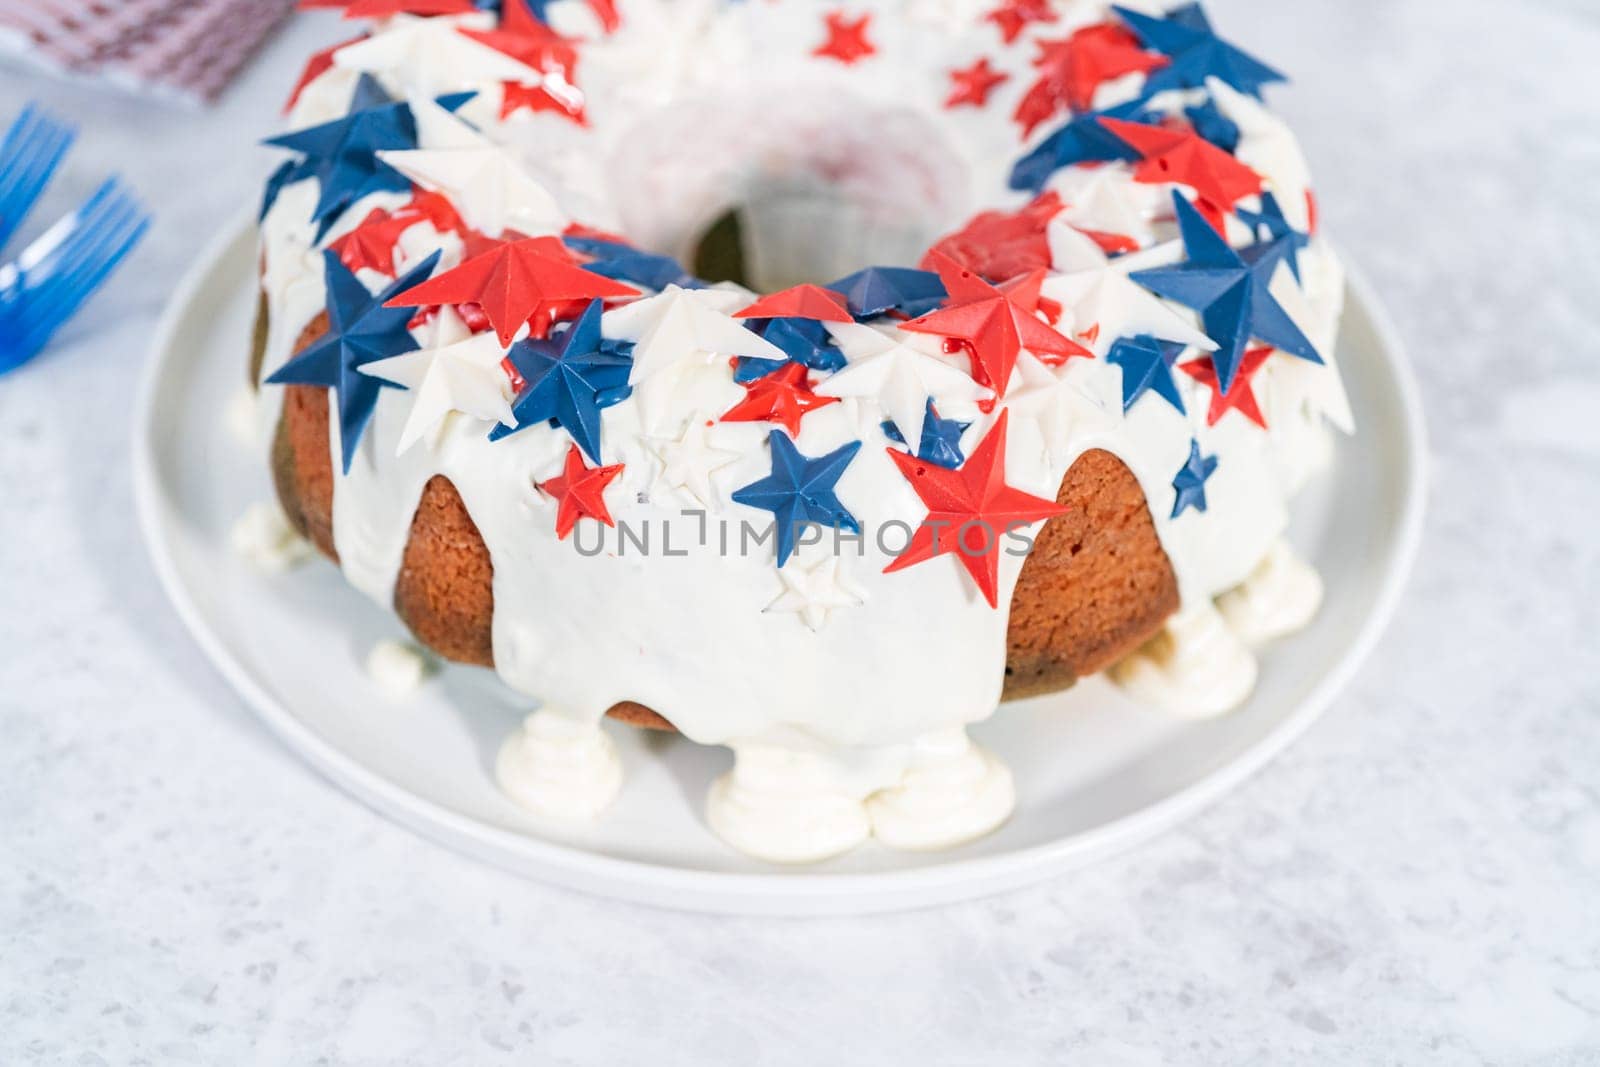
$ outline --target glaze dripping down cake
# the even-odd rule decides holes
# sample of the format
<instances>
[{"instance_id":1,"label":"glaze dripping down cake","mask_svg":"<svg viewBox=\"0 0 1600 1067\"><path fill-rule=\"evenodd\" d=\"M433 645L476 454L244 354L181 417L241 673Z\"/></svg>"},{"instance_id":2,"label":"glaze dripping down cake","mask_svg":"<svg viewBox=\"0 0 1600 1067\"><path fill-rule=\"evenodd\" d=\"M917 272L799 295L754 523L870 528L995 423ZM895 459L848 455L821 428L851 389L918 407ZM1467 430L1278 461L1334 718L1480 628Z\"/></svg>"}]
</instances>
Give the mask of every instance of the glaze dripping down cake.
<instances>
[{"instance_id":1,"label":"glaze dripping down cake","mask_svg":"<svg viewBox=\"0 0 1600 1067\"><path fill-rule=\"evenodd\" d=\"M442 658L492 669L537 709L502 749L497 775L509 798L546 815L599 815L624 777L603 718L733 748L736 764L708 797L709 825L734 847L776 862L821 860L874 837L891 848L946 848L994 829L1015 804L1011 773L964 732L1008 698L1050 693L1100 671L1176 715L1219 715L1247 699L1256 677L1251 647L1304 625L1318 607L1321 583L1284 542L1288 499L1332 457L1332 431L1352 428L1333 354L1344 279L1318 228L1307 168L1294 138L1261 98L1283 76L1214 30L1200 6L1065 0L863 0L822 8L799 0L352 0L362 34L313 58L295 89L261 214L261 306L249 376L286 521Z\"/></svg>"}]
</instances>

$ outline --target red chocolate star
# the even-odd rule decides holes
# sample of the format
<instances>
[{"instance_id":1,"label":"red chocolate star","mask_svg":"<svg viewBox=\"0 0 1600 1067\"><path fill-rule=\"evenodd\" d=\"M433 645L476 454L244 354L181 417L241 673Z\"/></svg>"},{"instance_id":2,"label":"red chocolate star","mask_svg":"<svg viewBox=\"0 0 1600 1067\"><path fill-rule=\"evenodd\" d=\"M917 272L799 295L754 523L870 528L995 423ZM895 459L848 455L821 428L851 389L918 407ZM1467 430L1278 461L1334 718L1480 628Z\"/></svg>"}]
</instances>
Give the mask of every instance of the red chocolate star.
<instances>
[{"instance_id":1,"label":"red chocolate star","mask_svg":"<svg viewBox=\"0 0 1600 1067\"><path fill-rule=\"evenodd\" d=\"M1138 242L1130 236L1073 226L1080 232L1094 241L1099 248L1109 256L1115 256L1138 251L1140 247Z\"/></svg>"},{"instance_id":2,"label":"red chocolate star","mask_svg":"<svg viewBox=\"0 0 1600 1067\"><path fill-rule=\"evenodd\" d=\"M933 246L933 251L949 257L962 266L992 280L1001 281L1041 268L1048 268L1052 261L1046 234L1047 225L1064 207L1058 193L1049 190L1017 212L987 211L976 215L961 229L943 238Z\"/></svg>"},{"instance_id":3,"label":"red chocolate star","mask_svg":"<svg viewBox=\"0 0 1600 1067\"><path fill-rule=\"evenodd\" d=\"M571 222L563 232L564 236L569 237L588 238L609 243L625 245L629 243L625 237L619 234L589 226L579 222Z\"/></svg>"},{"instance_id":4,"label":"red chocolate star","mask_svg":"<svg viewBox=\"0 0 1600 1067\"><path fill-rule=\"evenodd\" d=\"M536 16L526 0L502 0L499 32L509 38L523 38L533 42L561 38ZM519 57L516 52L509 52L515 57ZM472 35L471 31L462 31Z\"/></svg>"},{"instance_id":5,"label":"red chocolate star","mask_svg":"<svg viewBox=\"0 0 1600 1067\"><path fill-rule=\"evenodd\" d=\"M621 19L616 5L615 0L589 0L589 6L601 23L603 31L607 34L613 33L620 27Z\"/></svg>"},{"instance_id":6,"label":"red chocolate star","mask_svg":"<svg viewBox=\"0 0 1600 1067\"><path fill-rule=\"evenodd\" d=\"M566 455L562 474L536 485L538 489L556 500L558 504L556 527L558 539L564 539L570 534L579 518L593 518L609 526L615 525L606 506L603 495L605 489L624 469L624 463L594 468L587 467L579 448L573 444Z\"/></svg>"},{"instance_id":7,"label":"red chocolate star","mask_svg":"<svg viewBox=\"0 0 1600 1067\"><path fill-rule=\"evenodd\" d=\"M818 396L812 392L807 383L807 368L801 363L786 363L782 368L745 385L747 396L720 417L722 422L771 422L783 426L793 438L799 435L801 418L810 411L837 402L838 398Z\"/></svg>"},{"instance_id":8,"label":"red chocolate star","mask_svg":"<svg viewBox=\"0 0 1600 1067\"><path fill-rule=\"evenodd\" d=\"M1218 376L1212 358L1208 356L1179 365L1180 369L1211 390L1210 400L1207 414L1207 425L1214 425L1230 410L1237 411L1263 429L1268 428L1254 392L1251 379L1275 352L1273 347L1261 346L1246 351L1227 392L1221 392Z\"/></svg>"},{"instance_id":9,"label":"red chocolate star","mask_svg":"<svg viewBox=\"0 0 1600 1067\"><path fill-rule=\"evenodd\" d=\"M500 117L504 118L520 109L557 112L585 126L584 94L576 86L577 49L573 41L558 34L534 17L524 0L505 0L500 27L487 31L460 29L462 34L505 54L542 74L543 78L537 83L504 82Z\"/></svg>"},{"instance_id":10,"label":"red chocolate star","mask_svg":"<svg viewBox=\"0 0 1600 1067\"><path fill-rule=\"evenodd\" d=\"M1033 64L1040 69L1039 77L1019 103L1015 116L1027 134L1062 110L1082 111L1091 110L1095 92L1105 81L1130 73L1152 71L1170 63L1166 57L1143 49L1137 37L1122 26L1106 23L1081 28L1063 40L1040 41L1040 54Z\"/></svg>"},{"instance_id":11,"label":"red chocolate star","mask_svg":"<svg viewBox=\"0 0 1600 1067\"><path fill-rule=\"evenodd\" d=\"M1008 411L1003 409L997 421L961 467L953 471L892 448L885 450L930 512L918 527L905 551L886 567L884 573L894 572L954 551L993 609L998 603L998 561L1007 533L1064 513L1066 509L1049 500L1029 494L1005 484L1004 465Z\"/></svg>"},{"instance_id":12,"label":"red chocolate star","mask_svg":"<svg viewBox=\"0 0 1600 1067\"><path fill-rule=\"evenodd\" d=\"M1039 269L1003 282L999 287L1020 309L1041 314L1050 326L1058 325L1063 308L1060 303L1042 296L1042 284L1049 272L1044 269ZM1042 361L1052 366L1061 364L1073 355L1092 358L1092 352L1078 351L1074 345L1075 350L1065 355L1035 353Z\"/></svg>"},{"instance_id":13,"label":"red chocolate star","mask_svg":"<svg viewBox=\"0 0 1600 1067\"><path fill-rule=\"evenodd\" d=\"M505 244L527 239L526 235L509 228L498 237L491 237L477 230L468 228L463 225L459 232L463 242L463 260L468 260L485 254ZM578 265L578 260L563 246L558 250L552 245L546 245L551 256L555 256L572 265Z\"/></svg>"},{"instance_id":14,"label":"red chocolate star","mask_svg":"<svg viewBox=\"0 0 1600 1067\"><path fill-rule=\"evenodd\" d=\"M1195 189L1200 202L1195 206L1220 233L1224 216L1240 199L1260 192L1263 187L1262 176L1227 152L1206 141L1191 129L1175 129L1102 118L1100 124L1143 156L1133 172L1137 181L1151 184L1182 183Z\"/></svg>"},{"instance_id":15,"label":"red chocolate star","mask_svg":"<svg viewBox=\"0 0 1600 1067\"><path fill-rule=\"evenodd\" d=\"M1058 14L1051 8L1050 0L1004 0L1001 6L987 15L986 19L993 22L999 27L1004 41L1008 44L1013 43L1028 25L1035 22L1055 22Z\"/></svg>"},{"instance_id":16,"label":"red chocolate star","mask_svg":"<svg viewBox=\"0 0 1600 1067\"><path fill-rule=\"evenodd\" d=\"M435 229L441 233L453 232L459 234L467 232L465 224L448 198L441 193L414 188L411 201L402 211L409 213L414 213L431 222Z\"/></svg>"},{"instance_id":17,"label":"red chocolate star","mask_svg":"<svg viewBox=\"0 0 1600 1067\"><path fill-rule=\"evenodd\" d=\"M963 343L970 349L974 379L1003 396L1022 348L1027 348L1046 363L1058 364L1074 356L1093 356L1089 351L1045 324L1034 314L1040 307L1039 288L1046 274L1042 269L1014 280L1000 289L941 253L934 252L924 259L924 268L937 269L951 297L945 307L900 325L904 330L941 336Z\"/></svg>"},{"instance_id":18,"label":"red chocolate star","mask_svg":"<svg viewBox=\"0 0 1600 1067\"><path fill-rule=\"evenodd\" d=\"M504 243L395 297L385 306L400 307L472 303L480 305L503 345L509 345L524 323L531 324L535 336L546 336L551 323L594 298L637 297L636 289L575 266L563 243L555 237L534 237Z\"/></svg>"},{"instance_id":19,"label":"red chocolate star","mask_svg":"<svg viewBox=\"0 0 1600 1067\"><path fill-rule=\"evenodd\" d=\"M411 201L392 212L375 209L355 228L328 246L352 272L365 268L379 271L392 277L395 273L394 253L402 234L411 227L425 221L431 223L440 234L454 232L462 235L471 256L476 232L468 230L446 197L436 193L414 188Z\"/></svg>"},{"instance_id":20,"label":"red chocolate star","mask_svg":"<svg viewBox=\"0 0 1600 1067\"><path fill-rule=\"evenodd\" d=\"M563 87L559 81L554 89L544 84L533 85L514 82L504 82L500 117L505 118L523 109L535 112L551 112L565 116L580 126L588 126L583 95L568 83Z\"/></svg>"},{"instance_id":21,"label":"red chocolate star","mask_svg":"<svg viewBox=\"0 0 1600 1067\"><path fill-rule=\"evenodd\" d=\"M413 205L425 214L441 233L452 230L461 237L463 261L475 259L511 242L527 239L526 235L508 227L499 237L490 237L466 226L443 195L417 190L413 195ZM551 325L556 322L578 317L589 301L580 300L555 302L530 320L531 335L540 338L547 336ZM467 302L455 306L458 314L473 333L483 333L493 328L485 309L478 302ZM551 256L561 255L569 265L578 265L578 261L563 244L560 249L547 243ZM420 309L412 324L430 321L437 313L438 305L431 305ZM430 198L426 209L419 205L424 197Z\"/></svg>"},{"instance_id":22,"label":"red chocolate star","mask_svg":"<svg viewBox=\"0 0 1600 1067\"><path fill-rule=\"evenodd\" d=\"M953 89L945 102L945 107L952 109L961 106L984 107L992 90L1008 79L1010 75L991 69L988 57L981 57L970 67L949 71Z\"/></svg>"},{"instance_id":23,"label":"red chocolate star","mask_svg":"<svg viewBox=\"0 0 1600 1067\"><path fill-rule=\"evenodd\" d=\"M842 294L812 284L802 284L764 297L733 315L737 318L796 318L827 322L849 323L855 321L849 312L847 300Z\"/></svg>"},{"instance_id":24,"label":"red chocolate star","mask_svg":"<svg viewBox=\"0 0 1600 1067\"><path fill-rule=\"evenodd\" d=\"M847 65L853 64L877 51L866 35L871 18L870 14L862 15L853 20L842 11L834 11L825 15L825 25L829 38L812 52L814 56L831 58Z\"/></svg>"},{"instance_id":25,"label":"red chocolate star","mask_svg":"<svg viewBox=\"0 0 1600 1067\"><path fill-rule=\"evenodd\" d=\"M327 3L306 4L302 2L302 7L311 6L324 7L345 6L344 19L364 18L377 19L402 14L425 16L447 15L472 13L477 9L471 0L352 0L346 5Z\"/></svg>"},{"instance_id":26,"label":"red chocolate star","mask_svg":"<svg viewBox=\"0 0 1600 1067\"><path fill-rule=\"evenodd\" d=\"M363 269L375 270L391 277L395 276L395 251L401 236L406 230L422 221L420 216L401 213L392 214L381 209L373 209L359 225L329 245L329 249L337 254L346 268L353 272Z\"/></svg>"}]
</instances>

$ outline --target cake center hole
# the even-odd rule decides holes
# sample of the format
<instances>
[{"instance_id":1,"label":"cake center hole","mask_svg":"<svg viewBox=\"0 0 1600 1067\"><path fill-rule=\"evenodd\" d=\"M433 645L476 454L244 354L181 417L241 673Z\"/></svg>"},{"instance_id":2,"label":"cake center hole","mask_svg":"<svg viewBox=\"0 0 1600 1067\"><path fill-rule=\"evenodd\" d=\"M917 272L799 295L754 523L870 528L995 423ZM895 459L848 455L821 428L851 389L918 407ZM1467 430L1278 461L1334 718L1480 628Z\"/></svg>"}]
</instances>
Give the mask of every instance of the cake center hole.
<instances>
[{"instance_id":1,"label":"cake center hole","mask_svg":"<svg viewBox=\"0 0 1600 1067\"><path fill-rule=\"evenodd\" d=\"M847 167L829 159L807 158L793 163L790 169L749 176L732 204L715 213L683 258L695 275L711 282L732 281L758 292L774 292L804 283L825 284L868 266L915 266L930 245L958 222L939 191L906 166L904 155L888 161L870 158L852 159Z\"/></svg>"},{"instance_id":2,"label":"cake center hole","mask_svg":"<svg viewBox=\"0 0 1600 1067\"><path fill-rule=\"evenodd\" d=\"M805 282L823 284L872 265L912 266L938 237L961 224L973 208L970 174L946 131L921 113L896 109L836 88L777 85L751 91L735 103L721 98L680 100L653 114L625 137L626 153L610 169L623 231L643 247L675 256L694 274L709 281L733 281L759 292L772 292Z\"/></svg>"},{"instance_id":3,"label":"cake center hole","mask_svg":"<svg viewBox=\"0 0 1600 1067\"><path fill-rule=\"evenodd\" d=\"M731 282L753 289L743 243L744 235L739 209L726 212L707 229L696 245L689 269L692 274L708 282Z\"/></svg>"}]
</instances>

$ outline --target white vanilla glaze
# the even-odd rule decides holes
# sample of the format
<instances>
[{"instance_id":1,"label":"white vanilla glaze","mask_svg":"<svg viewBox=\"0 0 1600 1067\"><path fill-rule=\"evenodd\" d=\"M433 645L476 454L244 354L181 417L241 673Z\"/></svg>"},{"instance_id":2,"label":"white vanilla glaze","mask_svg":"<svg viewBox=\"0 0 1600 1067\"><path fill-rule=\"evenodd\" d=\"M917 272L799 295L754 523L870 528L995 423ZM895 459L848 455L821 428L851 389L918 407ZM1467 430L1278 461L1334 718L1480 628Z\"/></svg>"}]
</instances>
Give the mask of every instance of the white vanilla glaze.
<instances>
[{"instance_id":1,"label":"white vanilla glaze","mask_svg":"<svg viewBox=\"0 0 1600 1067\"><path fill-rule=\"evenodd\" d=\"M1279 540L1244 582L1220 595L1215 602L1229 628L1248 645L1259 645L1298 631L1311 622L1322 602L1323 584L1315 569L1298 557L1286 541Z\"/></svg>"},{"instance_id":2,"label":"white vanilla glaze","mask_svg":"<svg viewBox=\"0 0 1600 1067\"><path fill-rule=\"evenodd\" d=\"M712 785L707 801L707 821L724 840L750 855L776 863L808 863L824 859L855 847L870 836L873 828L864 801L886 782L899 780L906 768L906 756L898 747L827 751L805 744L748 743L737 746L735 767Z\"/></svg>"},{"instance_id":3,"label":"white vanilla glaze","mask_svg":"<svg viewBox=\"0 0 1600 1067\"><path fill-rule=\"evenodd\" d=\"M229 532L229 544L234 553L245 560L250 566L264 573L280 573L309 560L314 554L312 547L289 523L276 500L253 503L234 523Z\"/></svg>"},{"instance_id":4,"label":"white vanilla glaze","mask_svg":"<svg viewBox=\"0 0 1600 1067\"><path fill-rule=\"evenodd\" d=\"M420 687L427 673L428 663L425 654L412 643L392 640L381 640L374 644L366 660L367 673L380 691L393 699L410 695Z\"/></svg>"},{"instance_id":5,"label":"white vanilla glaze","mask_svg":"<svg viewBox=\"0 0 1600 1067\"><path fill-rule=\"evenodd\" d=\"M690 429L741 400L724 352L679 351L601 419L603 462L626 465L605 496L617 524L650 534L652 555L588 519L563 543L555 534L555 504L531 486L558 473L571 438L544 424L489 443L491 423L455 412L429 438L399 452L410 408L404 391L384 390L348 473L335 477L333 535L347 579L387 607L417 502L428 479L440 473L454 482L494 561L494 660L504 681L545 705L502 750L498 778L515 800L543 812L593 813L620 788L620 765L598 722L612 704L631 699L658 711L694 742L732 746L738 761L707 802L710 824L736 847L771 860L800 862L836 854L874 832L896 847L937 848L982 833L1003 819L1013 803L1009 771L964 741L963 727L992 715L1001 694L1008 605L1023 558L1001 554L997 611L950 555L885 576L903 534L874 543L885 523L918 524L927 511L887 456L882 397L855 395L806 415L795 445L812 458L856 440L862 447L835 489L869 536L845 545L811 609L776 610L796 589L779 574L771 544L739 552L740 523L766 529L770 514L730 502L729 493L770 473L766 423L716 423L697 439ZM421 69L394 57L461 22L488 26L488 16L387 22L360 53L345 52L305 90L290 119L296 129L342 115L361 66L397 97L449 87L480 91L460 112L545 186L564 214L661 252L685 257L705 225L733 205L747 205L755 272L765 288L835 277L871 264L913 264L930 241L981 208L1017 208L1028 198L1005 189L1009 167L1051 124L1024 145L1009 115L1032 80L1037 42L1107 18L1109 4L1075 0L1004 48L980 5L953 0L862 0L877 54L850 67L810 53L822 40L821 9L809 3L621 0L622 29L602 36L586 3L558 0L548 8L557 28L584 37L577 79L586 96L587 126L547 112L499 118L500 91L452 40ZM940 400L940 415L973 422L961 441L968 454L1004 409L1012 410L1005 468L1008 484L1050 499L1073 460L1094 447L1118 454L1140 482L1187 607L1164 636L1177 652L1146 649L1120 676L1164 702L1211 714L1244 699L1255 663L1218 617L1210 599L1248 579L1284 534L1287 497L1330 456L1327 423L1349 428L1349 410L1331 360L1343 289L1337 262L1319 237L1301 255L1303 288L1281 267L1272 286L1329 365L1278 356L1253 379L1270 431L1233 414L1206 426L1207 389L1178 373L1188 415L1149 395L1122 415L1119 370L1097 358L1050 369L1026 354L1001 408L985 414L968 395ZM324 302L322 267L309 220L317 189L310 180L286 188L263 221L263 285L270 324L262 377L281 366ZM1124 271L1180 260L1167 187L1136 184L1128 164L1062 169L1051 180L1073 225L1128 234L1150 247L1108 269ZM1221 86L1217 103L1244 131L1239 156L1255 165L1290 213L1305 212L1305 166L1291 135L1270 112ZM945 108L949 73L984 54L1008 77L985 108ZM1173 518L1173 479L1195 439L1220 465L1206 487L1208 507ZM460 244L423 226L406 233L403 266L442 246L442 271L460 261ZM407 197L382 193L348 209L321 244ZM1173 662L1195 644L1218 657L1203 692ZM834 557L832 532L788 562L809 574ZM1137 95L1137 76L1102 85L1095 105L1109 106ZM940 340L878 325L899 342L938 356ZM263 440L278 416L278 389L260 406ZM1198 317L1167 303L1164 312L1192 335ZM1152 103L1175 110L1196 94L1167 93ZM339 468L337 417L329 443ZM1230 239L1251 239L1235 218ZM389 279L363 271L373 290ZM709 521L681 511L707 506Z\"/></svg>"},{"instance_id":6,"label":"white vanilla glaze","mask_svg":"<svg viewBox=\"0 0 1600 1067\"><path fill-rule=\"evenodd\" d=\"M527 717L522 726L503 743L496 762L496 776L503 790L523 807L538 814L563 819L590 819L608 808L622 788L623 769L613 741L594 722L576 719L543 709Z\"/></svg>"},{"instance_id":7,"label":"white vanilla glaze","mask_svg":"<svg viewBox=\"0 0 1600 1067\"><path fill-rule=\"evenodd\" d=\"M919 851L944 849L989 833L1009 816L1015 805L1015 790L1011 771L990 752L972 743L964 730L954 729L924 736L914 744L909 763L898 785L876 792L866 803L875 838L895 849Z\"/></svg>"},{"instance_id":8,"label":"white vanilla glaze","mask_svg":"<svg viewBox=\"0 0 1600 1067\"><path fill-rule=\"evenodd\" d=\"M1241 704L1253 689L1258 674L1258 663L1242 640L1228 627L1214 605L1208 601L1186 603L1166 624L1162 631L1135 652L1111 668L1110 677L1137 699L1186 718L1202 719L1220 716Z\"/></svg>"},{"instance_id":9,"label":"white vanilla glaze","mask_svg":"<svg viewBox=\"0 0 1600 1067\"><path fill-rule=\"evenodd\" d=\"M232 439L241 446L255 445L259 429L258 405L262 402L261 393L251 386L241 386L230 398L223 413L226 429Z\"/></svg>"}]
</instances>

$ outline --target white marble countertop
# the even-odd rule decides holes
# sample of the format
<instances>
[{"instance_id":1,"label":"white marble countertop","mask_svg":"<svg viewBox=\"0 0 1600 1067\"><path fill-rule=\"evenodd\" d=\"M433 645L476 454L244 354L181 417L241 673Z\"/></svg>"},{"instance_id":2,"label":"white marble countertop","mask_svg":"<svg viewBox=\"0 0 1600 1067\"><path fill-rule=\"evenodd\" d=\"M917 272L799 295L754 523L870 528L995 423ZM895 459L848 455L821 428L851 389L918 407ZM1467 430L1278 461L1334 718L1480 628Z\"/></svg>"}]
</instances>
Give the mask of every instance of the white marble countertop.
<instances>
[{"instance_id":1,"label":"white marble countertop","mask_svg":"<svg viewBox=\"0 0 1600 1067\"><path fill-rule=\"evenodd\" d=\"M1177 832L1083 872L987 902L860 921L727 920L650 911L531 884L464 860L389 823L329 785L265 733L194 647L156 585L133 524L128 455L130 399L154 319L187 258L255 192L269 157L251 147L302 56L338 31L309 18L292 27L216 111L181 113L0 71L0 113L36 94L85 126L84 144L48 206L65 210L116 160L160 210L160 225L138 260L43 360L0 383L0 1064L850 1063L1357 1064L1600 1062L1600 386L1600 264L1589 241L1600 215L1600 139L1592 85L1600 12L1585 0L1510 5L1496 0L1215 0L1219 21L1298 79L1276 98L1297 121L1318 172L1327 225L1385 293L1424 379L1435 466L1427 538L1410 592L1381 648L1324 721L1260 776Z\"/></svg>"}]
</instances>

